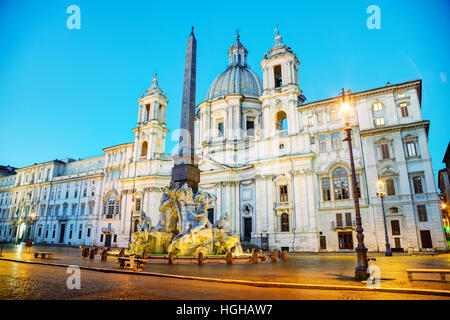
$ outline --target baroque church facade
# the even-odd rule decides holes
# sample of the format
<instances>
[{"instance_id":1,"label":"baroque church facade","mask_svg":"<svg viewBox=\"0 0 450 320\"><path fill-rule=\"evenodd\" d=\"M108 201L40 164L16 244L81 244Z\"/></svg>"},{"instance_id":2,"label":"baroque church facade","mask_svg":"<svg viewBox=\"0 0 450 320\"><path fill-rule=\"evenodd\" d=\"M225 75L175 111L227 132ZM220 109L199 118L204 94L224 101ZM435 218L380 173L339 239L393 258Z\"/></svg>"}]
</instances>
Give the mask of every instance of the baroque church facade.
<instances>
[{"instance_id":1,"label":"baroque church facade","mask_svg":"<svg viewBox=\"0 0 450 320\"><path fill-rule=\"evenodd\" d=\"M201 173L199 188L217 196L216 204L207 211L212 223L224 215L229 215L232 232L240 235L243 243L298 252L338 252L353 251L356 246L355 215L348 145L343 142L345 126L339 117L339 98L333 98L307 103L299 85L299 61L292 49L285 45L277 31L273 47L265 54L261 64L263 80L247 64L248 53L238 34L228 53L229 65L212 83L204 101L198 105L195 123L195 154ZM105 148L103 156L76 161L70 159L56 160L17 169L3 166L0 172L0 242L32 240L36 243L98 246L127 247L144 213L155 226L159 218L159 203L164 188L171 180L172 156L165 153L166 118L168 99L159 86L156 74L151 86L138 101L138 117L133 142ZM376 189L377 178L384 180L386 187L385 207L387 228L392 250L408 252L446 250L443 226L428 145L429 121L421 119L421 79L350 94L353 107L352 142L357 178L357 186L366 246L372 252L385 251L385 228L381 202Z\"/></svg>"}]
</instances>

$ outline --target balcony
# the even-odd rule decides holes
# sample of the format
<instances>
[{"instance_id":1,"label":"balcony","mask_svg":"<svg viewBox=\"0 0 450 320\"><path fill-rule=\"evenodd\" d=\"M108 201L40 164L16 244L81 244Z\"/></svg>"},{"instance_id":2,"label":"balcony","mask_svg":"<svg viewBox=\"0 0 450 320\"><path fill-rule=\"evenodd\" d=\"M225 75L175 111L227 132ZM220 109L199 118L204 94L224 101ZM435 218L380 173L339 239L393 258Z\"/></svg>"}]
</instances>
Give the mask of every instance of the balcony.
<instances>
[{"instance_id":1,"label":"balcony","mask_svg":"<svg viewBox=\"0 0 450 320\"><path fill-rule=\"evenodd\" d=\"M356 229L356 225L355 220L351 220L353 221L332 221L332 225L331 226L333 231L340 230L344 230L349 229L354 230Z\"/></svg>"},{"instance_id":2,"label":"balcony","mask_svg":"<svg viewBox=\"0 0 450 320\"><path fill-rule=\"evenodd\" d=\"M292 208L292 202L286 201L282 201L278 202L275 202L275 210L279 210L290 209Z\"/></svg>"},{"instance_id":3,"label":"balcony","mask_svg":"<svg viewBox=\"0 0 450 320\"><path fill-rule=\"evenodd\" d=\"M102 233L110 234L114 234L115 232L114 233L114 228L113 228L109 226L108 227L104 227L101 229Z\"/></svg>"}]
</instances>

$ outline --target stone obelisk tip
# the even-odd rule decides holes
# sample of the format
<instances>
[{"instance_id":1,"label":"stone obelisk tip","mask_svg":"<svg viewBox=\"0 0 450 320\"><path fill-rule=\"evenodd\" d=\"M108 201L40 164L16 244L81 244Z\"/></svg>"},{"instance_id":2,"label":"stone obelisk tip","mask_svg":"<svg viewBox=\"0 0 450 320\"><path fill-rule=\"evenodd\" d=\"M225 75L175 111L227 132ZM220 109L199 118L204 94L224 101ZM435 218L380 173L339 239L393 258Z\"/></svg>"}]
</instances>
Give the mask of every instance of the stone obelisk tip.
<instances>
[{"instance_id":1,"label":"stone obelisk tip","mask_svg":"<svg viewBox=\"0 0 450 320\"><path fill-rule=\"evenodd\" d=\"M174 167L172 169L172 182L187 183L195 193L198 189L198 183L200 180L200 171L194 161L194 128L195 106L196 76L196 40L193 34L193 27L187 42L184 79L182 105L182 109L180 127L179 152L175 159Z\"/></svg>"}]
</instances>

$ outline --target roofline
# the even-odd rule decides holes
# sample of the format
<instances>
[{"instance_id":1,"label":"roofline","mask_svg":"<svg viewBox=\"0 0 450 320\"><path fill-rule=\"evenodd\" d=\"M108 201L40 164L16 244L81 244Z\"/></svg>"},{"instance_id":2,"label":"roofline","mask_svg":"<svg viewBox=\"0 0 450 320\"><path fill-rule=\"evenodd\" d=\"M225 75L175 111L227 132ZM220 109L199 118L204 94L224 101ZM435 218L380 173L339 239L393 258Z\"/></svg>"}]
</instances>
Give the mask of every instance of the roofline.
<instances>
[{"instance_id":1,"label":"roofline","mask_svg":"<svg viewBox=\"0 0 450 320\"><path fill-rule=\"evenodd\" d=\"M389 88L393 88L402 86L416 82L418 86L418 90L419 102L421 106L422 83L422 79L414 79L416 80L412 80L396 84L385 85L385 86L380 87L366 90L352 93L351 92L350 96L355 96L362 95L366 93L384 89ZM338 99L337 95L336 97L329 98L315 101L300 105L297 107L301 107L313 105L319 103L330 101L330 102Z\"/></svg>"},{"instance_id":2,"label":"roofline","mask_svg":"<svg viewBox=\"0 0 450 320\"><path fill-rule=\"evenodd\" d=\"M38 163L31 165L19 168L16 168L16 172L20 170L37 166L39 166L52 163L57 164L66 164L66 163L58 159L54 159L56 160L47 161L47 162Z\"/></svg>"},{"instance_id":3,"label":"roofline","mask_svg":"<svg viewBox=\"0 0 450 320\"><path fill-rule=\"evenodd\" d=\"M127 143L124 143L108 147L101 149L104 151L111 149L117 148L121 146L129 145L133 145L134 143L135 142L131 142Z\"/></svg>"}]
</instances>

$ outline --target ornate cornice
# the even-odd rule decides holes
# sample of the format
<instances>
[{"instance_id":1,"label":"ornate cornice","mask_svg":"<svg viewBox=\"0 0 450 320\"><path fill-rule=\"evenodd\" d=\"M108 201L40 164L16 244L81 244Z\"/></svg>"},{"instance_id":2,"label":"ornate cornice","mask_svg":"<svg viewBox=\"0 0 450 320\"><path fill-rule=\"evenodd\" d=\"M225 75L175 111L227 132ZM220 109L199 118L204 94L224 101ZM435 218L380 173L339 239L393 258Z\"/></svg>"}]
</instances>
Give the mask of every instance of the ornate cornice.
<instances>
[{"instance_id":1,"label":"ornate cornice","mask_svg":"<svg viewBox=\"0 0 450 320\"><path fill-rule=\"evenodd\" d=\"M428 130L430 122L429 120L424 120L422 121L405 124L400 124L396 125L370 129L363 130L359 132L360 136L368 136L382 133L383 134L389 133L398 132L409 130L424 128Z\"/></svg>"}]
</instances>

